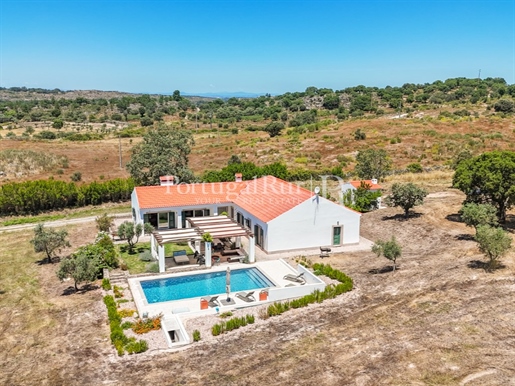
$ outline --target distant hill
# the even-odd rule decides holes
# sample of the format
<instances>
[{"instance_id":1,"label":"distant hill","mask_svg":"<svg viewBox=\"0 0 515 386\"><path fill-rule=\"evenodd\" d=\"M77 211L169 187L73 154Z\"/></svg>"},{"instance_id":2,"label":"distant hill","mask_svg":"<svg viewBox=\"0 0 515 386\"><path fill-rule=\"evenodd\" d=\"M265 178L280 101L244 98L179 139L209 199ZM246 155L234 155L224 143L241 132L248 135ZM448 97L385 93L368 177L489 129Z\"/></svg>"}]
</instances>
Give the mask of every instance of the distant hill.
<instances>
[{"instance_id":1,"label":"distant hill","mask_svg":"<svg viewBox=\"0 0 515 386\"><path fill-rule=\"evenodd\" d=\"M185 92L180 94L184 95L182 96L194 97L194 96L210 98L217 98L226 99L234 97L237 98L255 98L266 94L264 93L259 93L237 92L228 92L196 93L187 93Z\"/></svg>"}]
</instances>

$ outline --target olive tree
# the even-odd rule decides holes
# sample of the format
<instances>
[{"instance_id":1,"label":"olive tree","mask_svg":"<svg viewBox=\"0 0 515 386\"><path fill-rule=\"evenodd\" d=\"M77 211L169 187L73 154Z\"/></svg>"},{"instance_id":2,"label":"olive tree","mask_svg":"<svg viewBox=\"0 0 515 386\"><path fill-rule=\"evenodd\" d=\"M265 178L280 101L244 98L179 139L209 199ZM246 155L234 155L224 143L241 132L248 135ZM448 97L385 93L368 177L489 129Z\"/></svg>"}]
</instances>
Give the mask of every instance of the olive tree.
<instances>
[{"instance_id":1,"label":"olive tree","mask_svg":"<svg viewBox=\"0 0 515 386\"><path fill-rule=\"evenodd\" d=\"M390 241L384 241L380 240L375 243L372 247L372 252L376 254L378 257L383 256L389 260L393 262L393 272L396 268L396 262L397 258L401 257L402 252L402 248L397 242L393 235Z\"/></svg>"},{"instance_id":2,"label":"olive tree","mask_svg":"<svg viewBox=\"0 0 515 386\"><path fill-rule=\"evenodd\" d=\"M74 286L76 291L78 291L78 284L85 282L89 282L94 281L97 277L99 269L99 261L96 257L92 257L90 251L87 249L91 246L87 246L79 249L76 253L69 257L62 260L56 273L58 278L62 281L70 276L74 281Z\"/></svg>"},{"instance_id":3,"label":"olive tree","mask_svg":"<svg viewBox=\"0 0 515 386\"><path fill-rule=\"evenodd\" d=\"M460 211L460 215L462 220L467 226L474 227L477 233L477 228L482 225L487 225L494 226L498 225L497 212L496 208L489 204L484 204L468 203L464 204Z\"/></svg>"},{"instance_id":4,"label":"olive tree","mask_svg":"<svg viewBox=\"0 0 515 386\"><path fill-rule=\"evenodd\" d=\"M480 251L488 257L489 261L486 270L491 271L497 266L500 259L511 247L512 240L509 234L501 228L498 228L487 225L478 226L475 238L479 245Z\"/></svg>"},{"instance_id":5,"label":"olive tree","mask_svg":"<svg viewBox=\"0 0 515 386\"><path fill-rule=\"evenodd\" d=\"M30 242L33 244L35 252L45 252L48 262L48 263L52 263L52 258L65 247L69 247L70 245L69 241L67 240L68 234L66 230L56 230L52 228L45 228L43 223L39 223L34 229L34 238Z\"/></svg>"}]
</instances>

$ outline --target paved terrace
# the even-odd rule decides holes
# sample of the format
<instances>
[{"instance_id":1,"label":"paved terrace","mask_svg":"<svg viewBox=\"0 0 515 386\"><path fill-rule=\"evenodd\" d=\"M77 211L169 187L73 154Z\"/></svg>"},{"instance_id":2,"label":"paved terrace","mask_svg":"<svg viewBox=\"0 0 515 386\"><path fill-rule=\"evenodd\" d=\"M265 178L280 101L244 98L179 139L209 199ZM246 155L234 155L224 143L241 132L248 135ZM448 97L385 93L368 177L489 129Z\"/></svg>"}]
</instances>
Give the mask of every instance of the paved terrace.
<instances>
[{"instance_id":1,"label":"paved terrace","mask_svg":"<svg viewBox=\"0 0 515 386\"><path fill-rule=\"evenodd\" d=\"M219 313L235 309L258 305L273 301L303 296L310 293L316 289L322 289L326 286L321 280L300 265L296 270L281 259L274 260L258 262L254 264L248 264L234 263L230 264L231 269L257 267L276 286L269 289L268 299L264 301L259 300L259 289L254 292L255 302L246 302L235 296L235 292L230 292L235 304L225 305L220 304ZM161 313L166 317L173 314L180 314L186 316L213 314L217 312L212 306L205 310L200 310L200 297L149 304L144 295L140 284L140 280L161 279L209 272L226 271L228 265L224 265L214 266L208 270L165 274L149 277L141 277L129 278L128 282L138 311L140 315L146 314L153 316ZM305 271L306 284L302 285L282 278L288 274L297 274ZM226 299L225 288L220 288L220 292L209 295L219 295L218 301Z\"/></svg>"}]
</instances>

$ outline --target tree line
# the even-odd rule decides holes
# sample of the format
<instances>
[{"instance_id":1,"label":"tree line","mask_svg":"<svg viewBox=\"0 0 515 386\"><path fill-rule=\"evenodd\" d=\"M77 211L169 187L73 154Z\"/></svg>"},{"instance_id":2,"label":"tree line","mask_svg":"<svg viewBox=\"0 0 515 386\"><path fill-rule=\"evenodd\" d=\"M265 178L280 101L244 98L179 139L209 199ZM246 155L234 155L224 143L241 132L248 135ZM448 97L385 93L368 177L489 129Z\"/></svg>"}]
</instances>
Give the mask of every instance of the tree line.
<instances>
[{"instance_id":1,"label":"tree line","mask_svg":"<svg viewBox=\"0 0 515 386\"><path fill-rule=\"evenodd\" d=\"M120 178L103 182L92 182L88 184L78 184L74 182L68 182L53 180L42 180L22 182L11 182L0 186L0 215L4 216L9 215L16 215L35 214L43 211L54 210L58 210L89 205L96 205L108 202L128 201L134 188L134 183L132 178L124 179Z\"/></svg>"}]
</instances>

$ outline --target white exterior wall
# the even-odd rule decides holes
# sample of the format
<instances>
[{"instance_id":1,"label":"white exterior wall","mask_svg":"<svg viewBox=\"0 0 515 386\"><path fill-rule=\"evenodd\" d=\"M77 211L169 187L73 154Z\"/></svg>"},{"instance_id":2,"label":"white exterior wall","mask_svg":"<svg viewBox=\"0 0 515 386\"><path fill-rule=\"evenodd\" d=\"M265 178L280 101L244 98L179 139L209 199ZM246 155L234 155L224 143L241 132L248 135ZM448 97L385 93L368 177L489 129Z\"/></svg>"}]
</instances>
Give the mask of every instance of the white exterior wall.
<instances>
[{"instance_id":1,"label":"white exterior wall","mask_svg":"<svg viewBox=\"0 0 515 386\"><path fill-rule=\"evenodd\" d=\"M260 226L263 230L264 241L262 246L261 247L262 249L267 250L268 236L267 238L268 233L267 228L268 230L268 224L262 221L257 218L252 214L242 209L238 206L233 204L235 216L234 221L237 221L237 214L238 212L242 214L245 219L250 219L251 222L251 226L250 230L253 234L254 232L254 227L256 224Z\"/></svg>"},{"instance_id":2,"label":"white exterior wall","mask_svg":"<svg viewBox=\"0 0 515 386\"><path fill-rule=\"evenodd\" d=\"M359 243L360 218L360 214L342 206L334 203L320 196L318 204L310 198L294 208L269 222L267 235L265 236L267 240L267 252L274 252L297 249L316 248L322 246L328 246L332 245L333 237L332 232L333 226L343 225L343 236L342 245L347 244Z\"/></svg>"},{"instance_id":3,"label":"white exterior wall","mask_svg":"<svg viewBox=\"0 0 515 386\"><path fill-rule=\"evenodd\" d=\"M135 218L133 218L135 224L139 223L143 223L143 217L140 210L139 205L138 199L137 197L136 190L132 190L134 191L131 194L131 201L132 213L135 214Z\"/></svg>"}]
</instances>

